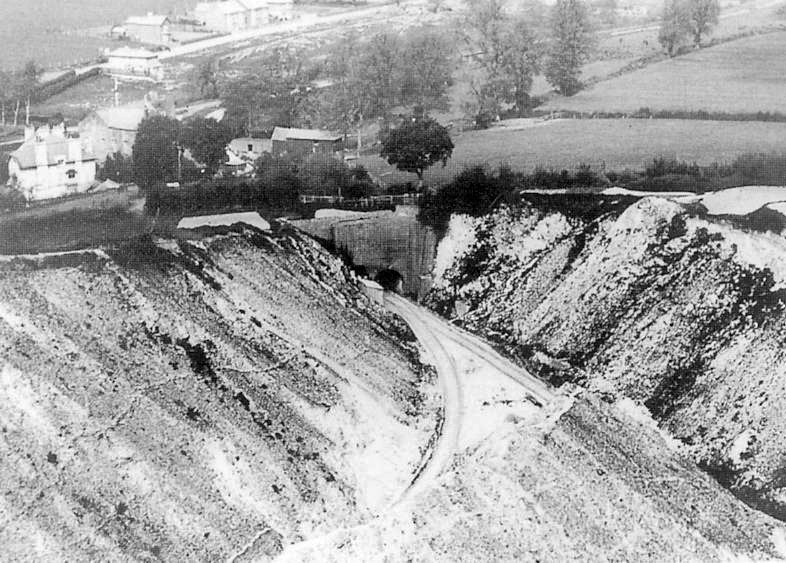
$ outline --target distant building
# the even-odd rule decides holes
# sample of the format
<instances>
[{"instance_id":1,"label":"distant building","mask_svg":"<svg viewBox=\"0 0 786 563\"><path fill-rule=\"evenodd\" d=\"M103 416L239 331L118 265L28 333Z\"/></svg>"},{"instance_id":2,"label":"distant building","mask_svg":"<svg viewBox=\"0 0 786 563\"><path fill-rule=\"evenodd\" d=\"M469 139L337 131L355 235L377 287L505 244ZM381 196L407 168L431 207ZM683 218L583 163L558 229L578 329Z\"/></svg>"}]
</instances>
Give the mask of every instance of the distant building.
<instances>
[{"instance_id":1,"label":"distant building","mask_svg":"<svg viewBox=\"0 0 786 563\"><path fill-rule=\"evenodd\" d=\"M128 47L124 47L107 53L107 62L104 67L110 75L128 79L149 80L157 82L162 81L164 77L163 66L157 53L144 49L136 49Z\"/></svg>"},{"instance_id":2,"label":"distant building","mask_svg":"<svg viewBox=\"0 0 786 563\"><path fill-rule=\"evenodd\" d=\"M242 30L247 28L246 17L246 8L240 4L237 0L226 0L217 2L201 2L195 7L194 14L195 18L201 22L204 26L211 30L226 33Z\"/></svg>"},{"instance_id":3,"label":"distant building","mask_svg":"<svg viewBox=\"0 0 786 563\"><path fill-rule=\"evenodd\" d=\"M291 128L275 127L272 137L272 151L275 156L288 155L302 156L313 153L326 154L343 158L343 136L328 131Z\"/></svg>"},{"instance_id":4,"label":"distant building","mask_svg":"<svg viewBox=\"0 0 786 563\"><path fill-rule=\"evenodd\" d=\"M149 13L145 16L131 16L123 23L127 37L136 41L149 44L163 44L171 42L170 21L167 16Z\"/></svg>"},{"instance_id":5,"label":"distant building","mask_svg":"<svg viewBox=\"0 0 786 563\"><path fill-rule=\"evenodd\" d=\"M139 124L148 115L148 110L144 107L121 106L97 110L91 113L79 123L80 136L91 141L95 155L99 162L104 162L109 155L119 152L125 155L131 155Z\"/></svg>"},{"instance_id":6,"label":"distant building","mask_svg":"<svg viewBox=\"0 0 786 563\"><path fill-rule=\"evenodd\" d=\"M254 160L258 158L264 153L272 153L272 140L265 138L243 137L234 139L229 144L229 150L236 155L242 158Z\"/></svg>"},{"instance_id":7,"label":"distant building","mask_svg":"<svg viewBox=\"0 0 786 563\"><path fill-rule=\"evenodd\" d=\"M29 127L25 130L25 141L18 149L12 152L8 163L9 183L13 184L24 194L28 201L35 201L60 197L87 191L95 183L96 167L96 158L91 149L83 144L83 139L68 136L64 126L54 128L44 127L37 130Z\"/></svg>"},{"instance_id":8,"label":"distant building","mask_svg":"<svg viewBox=\"0 0 786 563\"><path fill-rule=\"evenodd\" d=\"M225 33L230 33L260 27L270 22L290 19L292 12L292 0L222 0L220 1L207 1L198 3L194 11L194 17L209 29Z\"/></svg>"}]
</instances>

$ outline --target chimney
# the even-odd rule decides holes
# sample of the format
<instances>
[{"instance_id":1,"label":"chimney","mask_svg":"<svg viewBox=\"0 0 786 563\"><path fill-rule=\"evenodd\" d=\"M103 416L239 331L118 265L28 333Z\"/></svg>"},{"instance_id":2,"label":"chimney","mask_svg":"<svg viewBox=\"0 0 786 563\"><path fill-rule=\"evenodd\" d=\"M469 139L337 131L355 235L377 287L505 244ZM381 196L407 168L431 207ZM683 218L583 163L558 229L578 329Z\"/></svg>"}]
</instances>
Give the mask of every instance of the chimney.
<instances>
[{"instance_id":1,"label":"chimney","mask_svg":"<svg viewBox=\"0 0 786 563\"><path fill-rule=\"evenodd\" d=\"M78 138L69 138L68 141L68 160L79 164L82 160L82 149L81 140Z\"/></svg>"},{"instance_id":2,"label":"chimney","mask_svg":"<svg viewBox=\"0 0 786 563\"><path fill-rule=\"evenodd\" d=\"M49 164L48 157L47 145L46 141L37 141L34 145L36 166L39 168L42 167L46 168Z\"/></svg>"},{"instance_id":3,"label":"chimney","mask_svg":"<svg viewBox=\"0 0 786 563\"><path fill-rule=\"evenodd\" d=\"M24 141L27 142L35 139L36 134L35 133L35 128L32 126L27 125L29 126L25 126L24 133Z\"/></svg>"}]
</instances>

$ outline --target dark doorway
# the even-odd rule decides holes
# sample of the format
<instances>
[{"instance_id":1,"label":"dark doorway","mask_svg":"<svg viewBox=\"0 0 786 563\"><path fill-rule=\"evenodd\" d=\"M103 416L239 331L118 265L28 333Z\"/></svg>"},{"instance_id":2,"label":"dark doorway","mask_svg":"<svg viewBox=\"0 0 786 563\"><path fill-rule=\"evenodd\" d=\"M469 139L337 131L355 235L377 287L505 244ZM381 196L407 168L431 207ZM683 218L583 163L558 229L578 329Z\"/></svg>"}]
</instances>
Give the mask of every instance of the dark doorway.
<instances>
[{"instance_id":1,"label":"dark doorway","mask_svg":"<svg viewBox=\"0 0 786 563\"><path fill-rule=\"evenodd\" d=\"M398 271L391 269L383 269L376 275L375 280L378 283L386 290L390 291L401 292L403 284L404 278Z\"/></svg>"}]
</instances>

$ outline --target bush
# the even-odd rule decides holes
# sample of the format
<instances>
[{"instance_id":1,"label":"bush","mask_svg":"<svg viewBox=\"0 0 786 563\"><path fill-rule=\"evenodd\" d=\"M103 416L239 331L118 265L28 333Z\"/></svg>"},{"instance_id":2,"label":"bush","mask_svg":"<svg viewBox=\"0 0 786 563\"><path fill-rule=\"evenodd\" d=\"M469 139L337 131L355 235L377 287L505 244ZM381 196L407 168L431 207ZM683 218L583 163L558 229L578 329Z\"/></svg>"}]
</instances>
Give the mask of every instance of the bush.
<instances>
[{"instance_id":1,"label":"bush","mask_svg":"<svg viewBox=\"0 0 786 563\"><path fill-rule=\"evenodd\" d=\"M487 213L502 199L505 192L515 188L509 183L509 178L501 179L499 175L489 174L481 165L463 170L451 183L444 186L437 191L428 193L423 199L418 217L421 222L432 227L440 234L445 233L451 214L456 213L465 214L478 217Z\"/></svg>"},{"instance_id":2,"label":"bush","mask_svg":"<svg viewBox=\"0 0 786 563\"><path fill-rule=\"evenodd\" d=\"M108 156L104 164L98 170L96 175L99 180L103 181L109 179L119 183L130 183L134 181L134 169L132 157L127 156L120 152L117 152Z\"/></svg>"},{"instance_id":3,"label":"bush","mask_svg":"<svg viewBox=\"0 0 786 563\"><path fill-rule=\"evenodd\" d=\"M669 175L688 175L696 177L701 177L701 169L695 162L689 163L683 161L679 161L673 158L657 157L645 169L645 175L649 178L654 178Z\"/></svg>"},{"instance_id":4,"label":"bush","mask_svg":"<svg viewBox=\"0 0 786 563\"><path fill-rule=\"evenodd\" d=\"M19 191L10 187L0 186L0 211L17 211L25 208L26 204L26 197Z\"/></svg>"}]
</instances>

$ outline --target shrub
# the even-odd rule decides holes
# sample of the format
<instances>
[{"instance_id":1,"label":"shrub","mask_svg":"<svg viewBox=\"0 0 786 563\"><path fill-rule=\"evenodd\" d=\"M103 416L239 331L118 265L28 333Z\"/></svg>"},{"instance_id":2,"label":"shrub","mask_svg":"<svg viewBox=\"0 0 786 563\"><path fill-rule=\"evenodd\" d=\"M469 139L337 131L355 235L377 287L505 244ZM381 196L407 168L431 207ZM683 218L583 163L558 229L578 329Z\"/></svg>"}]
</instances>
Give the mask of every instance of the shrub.
<instances>
[{"instance_id":1,"label":"shrub","mask_svg":"<svg viewBox=\"0 0 786 563\"><path fill-rule=\"evenodd\" d=\"M688 175L698 177L701 175L701 169L695 162L689 163L683 161L679 161L673 158L657 157L645 168L645 175L649 178L654 178L669 175Z\"/></svg>"}]
</instances>

